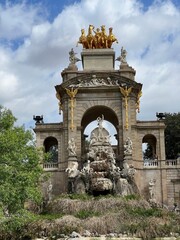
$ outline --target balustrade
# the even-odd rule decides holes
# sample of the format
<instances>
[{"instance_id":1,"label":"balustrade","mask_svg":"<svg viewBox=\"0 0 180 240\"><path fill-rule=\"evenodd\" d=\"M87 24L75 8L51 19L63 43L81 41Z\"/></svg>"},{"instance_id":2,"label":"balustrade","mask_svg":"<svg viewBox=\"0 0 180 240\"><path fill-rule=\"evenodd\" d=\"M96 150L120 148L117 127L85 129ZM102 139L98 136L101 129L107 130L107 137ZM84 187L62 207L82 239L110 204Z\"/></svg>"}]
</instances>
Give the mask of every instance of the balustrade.
<instances>
[{"instance_id":1,"label":"balustrade","mask_svg":"<svg viewBox=\"0 0 180 240\"><path fill-rule=\"evenodd\" d=\"M145 160L144 162L144 166L147 167L157 167L158 166L158 162L159 161L155 160L149 159L151 160Z\"/></svg>"},{"instance_id":2,"label":"balustrade","mask_svg":"<svg viewBox=\"0 0 180 240\"><path fill-rule=\"evenodd\" d=\"M58 163L43 163L43 169L48 170L53 169L57 169L58 167Z\"/></svg>"},{"instance_id":3,"label":"balustrade","mask_svg":"<svg viewBox=\"0 0 180 240\"><path fill-rule=\"evenodd\" d=\"M166 160L165 164L168 166L174 166L178 165L178 160L176 159L172 159L170 160Z\"/></svg>"},{"instance_id":4,"label":"balustrade","mask_svg":"<svg viewBox=\"0 0 180 240\"><path fill-rule=\"evenodd\" d=\"M159 160L147 159L149 160L144 160L144 167L156 167L160 166L163 167L161 166L171 167L180 165L180 161L179 159L175 159L161 160L157 161ZM161 165L160 163L161 161Z\"/></svg>"}]
</instances>

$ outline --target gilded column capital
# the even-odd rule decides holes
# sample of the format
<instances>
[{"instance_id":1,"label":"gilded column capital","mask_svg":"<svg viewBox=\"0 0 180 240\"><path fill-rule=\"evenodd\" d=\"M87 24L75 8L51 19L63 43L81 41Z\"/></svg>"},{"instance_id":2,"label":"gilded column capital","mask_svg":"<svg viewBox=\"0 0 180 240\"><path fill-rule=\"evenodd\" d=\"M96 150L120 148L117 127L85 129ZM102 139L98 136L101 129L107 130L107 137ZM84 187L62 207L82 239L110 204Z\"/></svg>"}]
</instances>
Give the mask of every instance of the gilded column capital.
<instances>
[{"instance_id":1,"label":"gilded column capital","mask_svg":"<svg viewBox=\"0 0 180 240\"><path fill-rule=\"evenodd\" d=\"M75 100L76 95L78 92L78 88L75 89L71 88L72 89L65 88L66 92L70 98L70 103L71 119L71 123L70 127L71 131L73 131L75 127L74 122L74 116Z\"/></svg>"},{"instance_id":2,"label":"gilded column capital","mask_svg":"<svg viewBox=\"0 0 180 240\"><path fill-rule=\"evenodd\" d=\"M125 128L127 131L129 126L128 119L128 102L129 94L131 93L132 89L132 87L129 87L129 89L126 85L123 89L123 87L119 87L120 91L123 96L124 103L125 113Z\"/></svg>"}]
</instances>

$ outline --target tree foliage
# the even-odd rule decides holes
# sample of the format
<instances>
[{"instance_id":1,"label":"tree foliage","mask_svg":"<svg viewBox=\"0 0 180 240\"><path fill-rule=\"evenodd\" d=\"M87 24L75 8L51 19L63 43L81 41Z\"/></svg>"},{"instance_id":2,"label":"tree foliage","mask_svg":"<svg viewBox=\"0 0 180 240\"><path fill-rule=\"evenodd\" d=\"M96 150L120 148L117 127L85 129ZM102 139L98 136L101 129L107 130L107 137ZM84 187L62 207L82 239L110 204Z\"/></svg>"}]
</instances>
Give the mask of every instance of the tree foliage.
<instances>
[{"instance_id":1,"label":"tree foliage","mask_svg":"<svg viewBox=\"0 0 180 240\"><path fill-rule=\"evenodd\" d=\"M165 132L165 140L166 158L169 159L175 159L179 156L180 152L180 112L178 113L166 113L165 116L165 123L166 127Z\"/></svg>"},{"instance_id":2,"label":"tree foliage","mask_svg":"<svg viewBox=\"0 0 180 240\"><path fill-rule=\"evenodd\" d=\"M33 200L37 202L41 199L41 193L39 185L39 181L42 174L42 169L40 165L40 154L38 150L37 150L33 141L33 136L31 131L23 129L25 127L19 127L14 125L16 120L11 111L4 108L0 105L0 203L2 208L7 212L11 214L16 212L23 208L24 208L24 203L28 200Z\"/></svg>"},{"instance_id":3,"label":"tree foliage","mask_svg":"<svg viewBox=\"0 0 180 240\"><path fill-rule=\"evenodd\" d=\"M145 160L152 159L153 159L153 151L152 146L148 143L146 143L146 147L143 153L143 157Z\"/></svg>"}]
</instances>

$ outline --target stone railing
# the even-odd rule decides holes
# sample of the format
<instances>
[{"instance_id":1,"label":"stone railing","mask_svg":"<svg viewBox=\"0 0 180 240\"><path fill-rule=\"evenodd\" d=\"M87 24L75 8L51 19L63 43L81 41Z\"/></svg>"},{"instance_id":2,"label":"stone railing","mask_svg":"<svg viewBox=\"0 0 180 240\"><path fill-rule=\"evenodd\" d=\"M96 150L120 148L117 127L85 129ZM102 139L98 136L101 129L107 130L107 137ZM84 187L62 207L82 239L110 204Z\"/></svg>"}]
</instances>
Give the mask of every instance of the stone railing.
<instances>
[{"instance_id":1,"label":"stone railing","mask_svg":"<svg viewBox=\"0 0 180 240\"><path fill-rule=\"evenodd\" d=\"M166 160L165 163L166 166L176 166L180 164L180 160L178 159L169 159L171 160Z\"/></svg>"},{"instance_id":2,"label":"stone railing","mask_svg":"<svg viewBox=\"0 0 180 240\"><path fill-rule=\"evenodd\" d=\"M149 160L145 160L144 163L144 167L157 167L158 165L158 160L154 160L153 159Z\"/></svg>"},{"instance_id":3,"label":"stone railing","mask_svg":"<svg viewBox=\"0 0 180 240\"><path fill-rule=\"evenodd\" d=\"M58 169L58 163L43 163L43 169L47 171L52 170Z\"/></svg>"},{"instance_id":4,"label":"stone railing","mask_svg":"<svg viewBox=\"0 0 180 240\"><path fill-rule=\"evenodd\" d=\"M180 159L178 158L179 159L174 159L162 160L158 160L154 159L154 160L152 159L144 160L144 164L143 162L144 167L168 167L166 168L172 167L176 167L180 166Z\"/></svg>"}]
</instances>

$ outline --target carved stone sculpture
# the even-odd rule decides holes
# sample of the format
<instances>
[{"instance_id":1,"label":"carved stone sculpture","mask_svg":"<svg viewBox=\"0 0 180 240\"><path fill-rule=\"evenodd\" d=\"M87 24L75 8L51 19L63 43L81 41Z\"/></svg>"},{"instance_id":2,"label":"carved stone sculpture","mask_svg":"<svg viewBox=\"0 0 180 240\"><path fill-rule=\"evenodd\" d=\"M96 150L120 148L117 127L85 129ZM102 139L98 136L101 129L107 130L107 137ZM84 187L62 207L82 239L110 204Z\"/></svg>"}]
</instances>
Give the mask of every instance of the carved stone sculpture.
<instances>
[{"instance_id":1,"label":"carved stone sculpture","mask_svg":"<svg viewBox=\"0 0 180 240\"><path fill-rule=\"evenodd\" d=\"M52 199L52 192L53 186L51 182L51 180L47 188L47 193L48 201L51 201Z\"/></svg>"},{"instance_id":2,"label":"carved stone sculpture","mask_svg":"<svg viewBox=\"0 0 180 240\"><path fill-rule=\"evenodd\" d=\"M149 182L149 200L151 201L155 201L155 186L156 180L155 179L151 179Z\"/></svg>"},{"instance_id":3,"label":"carved stone sculpture","mask_svg":"<svg viewBox=\"0 0 180 240\"><path fill-rule=\"evenodd\" d=\"M73 47L69 53L69 57L70 65L75 65L76 63L77 62L81 60L75 56L76 54L73 49Z\"/></svg>"},{"instance_id":4,"label":"carved stone sculpture","mask_svg":"<svg viewBox=\"0 0 180 240\"><path fill-rule=\"evenodd\" d=\"M126 58L127 54L127 52L122 46L121 51L121 63L123 64L127 64Z\"/></svg>"},{"instance_id":5,"label":"carved stone sculpture","mask_svg":"<svg viewBox=\"0 0 180 240\"><path fill-rule=\"evenodd\" d=\"M74 177L78 176L79 172L78 167L78 162L76 161L72 161L67 165L69 165L67 169L66 170L67 174L68 172L68 177L71 178L76 178Z\"/></svg>"},{"instance_id":6,"label":"carved stone sculpture","mask_svg":"<svg viewBox=\"0 0 180 240\"><path fill-rule=\"evenodd\" d=\"M68 155L71 156L76 156L76 147L74 138L71 138L68 143L68 148L67 149L68 151Z\"/></svg>"},{"instance_id":7,"label":"carved stone sculpture","mask_svg":"<svg viewBox=\"0 0 180 240\"><path fill-rule=\"evenodd\" d=\"M121 54L116 60L116 61L120 61L121 63L122 64L127 65L127 59L126 61L127 52L122 46L121 50Z\"/></svg>"},{"instance_id":8,"label":"carved stone sculpture","mask_svg":"<svg viewBox=\"0 0 180 240\"><path fill-rule=\"evenodd\" d=\"M97 127L92 131L90 135L89 150L87 154L87 158L82 168L78 170L78 161L69 161L67 170L65 171L68 172L69 181L71 185L71 190L77 193L81 193L86 192L93 194L116 193L124 196L129 194L133 194L133 188L131 184L133 180L135 172L133 166L129 165L124 161L123 169L122 170L117 166L116 162L116 158L115 154L111 145L109 132L103 127L104 115L102 115L97 118ZM74 139L70 140L68 150L70 154L75 154L75 151L71 151L74 145ZM129 153L132 148L132 143L128 137L127 142L127 150Z\"/></svg>"},{"instance_id":9,"label":"carved stone sculpture","mask_svg":"<svg viewBox=\"0 0 180 240\"><path fill-rule=\"evenodd\" d=\"M107 79L101 78L97 78L97 76L96 75L92 75L92 77L90 81L86 79L78 79L78 83L74 84L72 84L68 87L73 88L77 88L94 87L99 87L103 86L101 87L108 86L108 87L115 86L119 86L119 84L117 80L113 80L109 77L105 78Z\"/></svg>"},{"instance_id":10,"label":"carved stone sculpture","mask_svg":"<svg viewBox=\"0 0 180 240\"><path fill-rule=\"evenodd\" d=\"M128 137L125 142L124 147L124 153L125 155L130 154L132 154L132 148L133 150L132 143L132 142L130 138Z\"/></svg>"}]
</instances>

